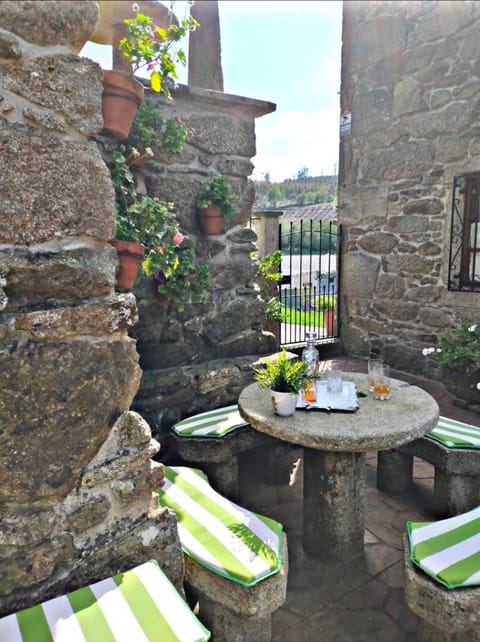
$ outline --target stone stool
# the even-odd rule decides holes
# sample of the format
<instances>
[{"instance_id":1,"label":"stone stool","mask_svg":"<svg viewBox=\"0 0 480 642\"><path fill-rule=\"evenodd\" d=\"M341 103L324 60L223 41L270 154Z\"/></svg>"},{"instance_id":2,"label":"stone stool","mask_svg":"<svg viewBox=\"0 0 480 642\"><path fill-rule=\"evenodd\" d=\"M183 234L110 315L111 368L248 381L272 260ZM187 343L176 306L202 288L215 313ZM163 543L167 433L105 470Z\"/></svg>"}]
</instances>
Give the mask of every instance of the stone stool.
<instances>
[{"instance_id":1,"label":"stone stool","mask_svg":"<svg viewBox=\"0 0 480 642\"><path fill-rule=\"evenodd\" d=\"M421 620L417 634L417 641L422 642L480 642L480 587L449 589L432 579L414 564L410 559L408 537L403 535L405 595L408 606Z\"/></svg>"}]
</instances>

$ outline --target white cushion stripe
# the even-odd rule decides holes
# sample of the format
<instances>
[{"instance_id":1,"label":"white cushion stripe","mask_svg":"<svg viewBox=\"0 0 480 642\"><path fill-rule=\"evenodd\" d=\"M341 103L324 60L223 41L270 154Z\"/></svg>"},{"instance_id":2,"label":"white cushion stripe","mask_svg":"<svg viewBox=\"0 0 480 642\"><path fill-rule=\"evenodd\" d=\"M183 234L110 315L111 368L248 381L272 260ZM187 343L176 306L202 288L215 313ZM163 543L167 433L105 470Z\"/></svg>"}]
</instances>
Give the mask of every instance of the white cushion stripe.
<instances>
[{"instance_id":1,"label":"white cushion stripe","mask_svg":"<svg viewBox=\"0 0 480 642\"><path fill-rule=\"evenodd\" d=\"M442 520L428 524L419 528L413 529L411 535L411 541L413 545L415 545L445 532L449 531L480 517L480 506L470 511L445 520Z\"/></svg>"},{"instance_id":2,"label":"white cushion stripe","mask_svg":"<svg viewBox=\"0 0 480 642\"><path fill-rule=\"evenodd\" d=\"M219 546L223 546L231 551L254 576L265 573L269 570L268 564L261 558L253 553L251 549L219 520L196 502L186 493L180 489L176 484L167 483L167 479L162 490L168 493L171 498L185 509L196 521L200 522L211 535L219 542Z\"/></svg>"},{"instance_id":3,"label":"white cushion stripe","mask_svg":"<svg viewBox=\"0 0 480 642\"><path fill-rule=\"evenodd\" d=\"M215 491L205 479L200 477L195 473L188 469L182 471L182 475L198 488L205 495L225 510L229 512L244 524L248 525L249 529L268 545L275 553L278 539L277 534L272 530L252 512L240 506L235 504Z\"/></svg>"},{"instance_id":4,"label":"white cushion stripe","mask_svg":"<svg viewBox=\"0 0 480 642\"><path fill-rule=\"evenodd\" d=\"M480 550L480 534L478 534L460 542L457 544L446 548L432 555L422 558L422 564L431 569L434 573L438 574L443 570Z\"/></svg>"},{"instance_id":5,"label":"white cushion stripe","mask_svg":"<svg viewBox=\"0 0 480 642\"><path fill-rule=\"evenodd\" d=\"M22 638L17 619L15 614L12 614L0 619L0 641L8 640L8 642L22 642Z\"/></svg>"},{"instance_id":6,"label":"white cushion stripe","mask_svg":"<svg viewBox=\"0 0 480 642\"><path fill-rule=\"evenodd\" d=\"M85 642L86 639L82 631L78 620L66 595L49 600L41 605L53 638L57 642Z\"/></svg>"},{"instance_id":7,"label":"white cushion stripe","mask_svg":"<svg viewBox=\"0 0 480 642\"><path fill-rule=\"evenodd\" d=\"M197 558L201 558L206 564L218 570L224 576L227 572L223 565L215 558L211 554L190 532L180 523L178 523L179 538L180 538L183 548Z\"/></svg>"},{"instance_id":8,"label":"white cushion stripe","mask_svg":"<svg viewBox=\"0 0 480 642\"><path fill-rule=\"evenodd\" d=\"M468 441L473 445L480 445L480 439L470 436L472 435L462 434L458 432L453 432L452 430L448 430L440 429L436 428L432 433L438 435L440 435L455 439L456 438L463 438L464 441Z\"/></svg>"},{"instance_id":9,"label":"white cushion stripe","mask_svg":"<svg viewBox=\"0 0 480 642\"><path fill-rule=\"evenodd\" d=\"M124 596L111 577L90 586L97 600L97 603L106 619L117 642L145 642L149 642Z\"/></svg>"},{"instance_id":10,"label":"white cushion stripe","mask_svg":"<svg viewBox=\"0 0 480 642\"><path fill-rule=\"evenodd\" d=\"M190 610L178 593L175 588L164 574L158 572L158 568L153 563L146 563L134 569L135 573L145 587L154 603L163 615L174 632L177 636L180 642L183 640L197 640L205 638L205 634L202 628L197 621L193 618Z\"/></svg>"}]
</instances>

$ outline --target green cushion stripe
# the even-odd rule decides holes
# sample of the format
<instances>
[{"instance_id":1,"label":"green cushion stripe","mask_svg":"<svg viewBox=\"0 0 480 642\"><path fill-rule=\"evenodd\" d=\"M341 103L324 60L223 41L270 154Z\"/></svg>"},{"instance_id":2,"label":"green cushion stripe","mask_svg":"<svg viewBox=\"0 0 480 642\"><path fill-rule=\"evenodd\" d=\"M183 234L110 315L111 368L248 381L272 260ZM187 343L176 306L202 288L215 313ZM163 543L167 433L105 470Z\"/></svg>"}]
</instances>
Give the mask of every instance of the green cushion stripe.
<instances>
[{"instance_id":1,"label":"green cushion stripe","mask_svg":"<svg viewBox=\"0 0 480 642\"><path fill-rule=\"evenodd\" d=\"M223 573L219 570L206 565L203 561L184 547L184 550L200 563L215 572L235 581L245 584L251 584L255 579L251 571L242 564L235 555L231 553L217 537L212 533L205 529L204 525L193 518L176 502L167 494L161 488L158 492L162 505L167 506L176 512L178 522L192 534L218 563L224 569Z\"/></svg>"},{"instance_id":2,"label":"green cushion stripe","mask_svg":"<svg viewBox=\"0 0 480 642\"><path fill-rule=\"evenodd\" d=\"M173 471L170 469L164 472L167 478L183 490L208 512L228 527L247 546L259 557L265 561L269 567L276 567L278 561L278 557L274 551L264 543L262 539L245 524L239 523L239 519L236 515L231 513L223 506L221 506L212 499L203 494L192 484L179 475L172 478ZM270 518L263 519L260 515L254 514L257 518L279 536L282 531L282 525Z\"/></svg>"},{"instance_id":3,"label":"green cushion stripe","mask_svg":"<svg viewBox=\"0 0 480 642\"><path fill-rule=\"evenodd\" d=\"M426 540L415 545L416 557L421 560L426 557L439 552L464 540L478 533L480 528L480 518L468 522L458 527Z\"/></svg>"},{"instance_id":4,"label":"green cushion stripe","mask_svg":"<svg viewBox=\"0 0 480 642\"><path fill-rule=\"evenodd\" d=\"M127 601L139 624L150 642L178 642L179 639L173 631L163 613L159 610L146 589L134 572L126 572L113 577L113 580L120 590Z\"/></svg>"},{"instance_id":5,"label":"green cushion stripe","mask_svg":"<svg viewBox=\"0 0 480 642\"><path fill-rule=\"evenodd\" d=\"M91 588L88 586L72 592L66 595L70 603L84 635L88 642L94 642L97 640L102 640L102 642L115 642L115 638Z\"/></svg>"},{"instance_id":6,"label":"green cushion stripe","mask_svg":"<svg viewBox=\"0 0 480 642\"><path fill-rule=\"evenodd\" d=\"M449 586L455 587L463 585L468 579L471 576L480 568L480 551L478 551L473 554L442 570L440 575L446 585Z\"/></svg>"},{"instance_id":7,"label":"green cushion stripe","mask_svg":"<svg viewBox=\"0 0 480 642\"><path fill-rule=\"evenodd\" d=\"M283 533L283 528L282 524L271 518L261 514L255 513L256 517L275 533L276 533L278 537L281 537L282 531Z\"/></svg>"},{"instance_id":8,"label":"green cushion stripe","mask_svg":"<svg viewBox=\"0 0 480 642\"><path fill-rule=\"evenodd\" d=\"M40 604L30 608L19 611L16 615L21 634L24 640L30 642L53 642L53 638L51 632L41 605Z\"/></svg>"},{"instance_id":9,"label":"green cushion stripe","mask_svg":"<svg viewBox=\"0 0 480 642\"><path fill-rule=\"evenodd\" d=\"M187 426L191 424L195 425L204 420L209 419L214 419L220 416L224 416L226 417L233 412L236 412L238 409L238 405L229 407L198 414L191 417L186 418L175 424L176 427L183 426Z\"/></svg>"},{"instance_id":10,"label":"green cushion stripe","mask_svg":"<svg viewBox=\"0 0 480 642\"><path fill-rule=\"evenodd\" d=\"M428 437L449 447L468 448L480 448L480 428L476 426L471 425L444 417L440 417L439 421L433 430L427 433Z\"/></svg>"},{"instance_id":11,"label":"green cushion stripe","mask_svg":"<svg viewBox=\"0 0 480 642\"><path fill-rule=\"evenodd\" d=\"M189 428L181 428L181 436L187 436L191 435L200 430L210 427L217 427L215 431L210 432L220 433L230 429L234 427L242 427L238 424L233 425L218 427L218 420L219 419L206 422L204 422L200 425L196 424ZM175 431L178 432L180 427L177 424L174 428Z\"/></svg>"}]
</instances>

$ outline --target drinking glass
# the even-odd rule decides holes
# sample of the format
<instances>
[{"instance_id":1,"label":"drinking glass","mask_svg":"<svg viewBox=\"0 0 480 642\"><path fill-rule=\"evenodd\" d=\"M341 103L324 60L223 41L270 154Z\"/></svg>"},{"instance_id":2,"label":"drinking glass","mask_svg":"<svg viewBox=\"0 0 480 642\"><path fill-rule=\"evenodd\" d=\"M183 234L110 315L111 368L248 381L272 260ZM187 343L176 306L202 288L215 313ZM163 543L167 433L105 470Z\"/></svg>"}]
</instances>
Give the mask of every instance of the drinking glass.
<instances>
[{"instance_id":1,"label":"drinking glass","mask_svg":"<svg viewBox=\"0 0 480 642\"><path fill-rule=\"evenodd\" d=\"M374 379L376 375L381 374L383 367L383 360L380 358L368 358L368 379L369 391L373 393L374 387Z\"/></svg>"},{"instance_id":2,"label":"drinking glass","mask_svg":"<svg viewBox=\"0 0 480 642\"><path fill-rule=\"evenodd\" d=\"M379 400L388 400L391 394L390 375L390 370L388 366L383 365L382 371L378 370L374 376L374 381L373 398Z\"/></svg>"},{"instance_id":3,"label":"drinking glass","mask_svg":"<svg viewBox=\"0 0 480 642\"><path fill-rule=\"evenodd\" d=\"M340 393L342 390L342 371L341 367L337 365L333 365L325 374L327 383L327 388L328 392L336 394Z\"/></svg>"}]
</instances>

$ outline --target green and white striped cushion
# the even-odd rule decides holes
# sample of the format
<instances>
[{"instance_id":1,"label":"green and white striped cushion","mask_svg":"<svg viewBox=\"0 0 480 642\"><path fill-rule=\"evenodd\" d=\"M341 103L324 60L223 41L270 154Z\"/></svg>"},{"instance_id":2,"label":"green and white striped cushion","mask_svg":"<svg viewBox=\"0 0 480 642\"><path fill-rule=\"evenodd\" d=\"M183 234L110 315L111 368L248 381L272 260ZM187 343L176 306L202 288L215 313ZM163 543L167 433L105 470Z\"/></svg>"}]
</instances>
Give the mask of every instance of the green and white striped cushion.
<instances>
[{"instance_id":1,"label":"green and white striped cushion","mask_svg":"<svg viewBox=\"0 0 480 642\"><path fill-rule=\"evenodd\" d=\"M282 525L274 520L252 512L235 504L216 492L210 485L207 478L201 470L185 467L165 467L165 484L158 492L161 504L174 510L177 517L179 534L184 552L200 564L217 574L245 586L251 586L279 571L282 563Z\"/></svg>"},{"instance_id":2,"label":"green and white striped cushion","mask_svg":"<svg viewBox=\"0 0 480 642\"><path fill-rule=\"evenodd\" d=\"M471 425L444 417L440 417L436 427L425 435L435 440L450 448L480 448L480 427Z\"/></svg>"},{"instance_id":3,"label":"green and white striped cushion","mask_svg":"<svg viewBox=\"0 0 480 642\"><path fill-rule=\"evenodd\" d=\"M410 545L410 557L412 561L434 579L449 588L466 587L480 584L480 505L474 509L461 515L431 523L423 523L407 522L407 532Z\"/></svg>"},{"instance_id":4,"label":"green and white striped cushion","mask_svg":"<svg viewBox=\"0 0 480 642\"><path fill-rule=\"evenodd\" d=\"M237 403L229 406L198 414L183 420L179 422L172 427L173 431L178 435L184 437L208 437L219 438L234 430L249 424L240 416Z\"/></svg>"},{"instance_id":5,"label":"green and white striped cushion","mask_svg":"<svg viewBox=\"0 0 480 642\"><path fill-rule=\"evenodd\" d=\"M0 642L200 642L209 640L210 634L198 620L153 559L133 569L10 615L0 619Z\"/></svg>"}]
</instances>

